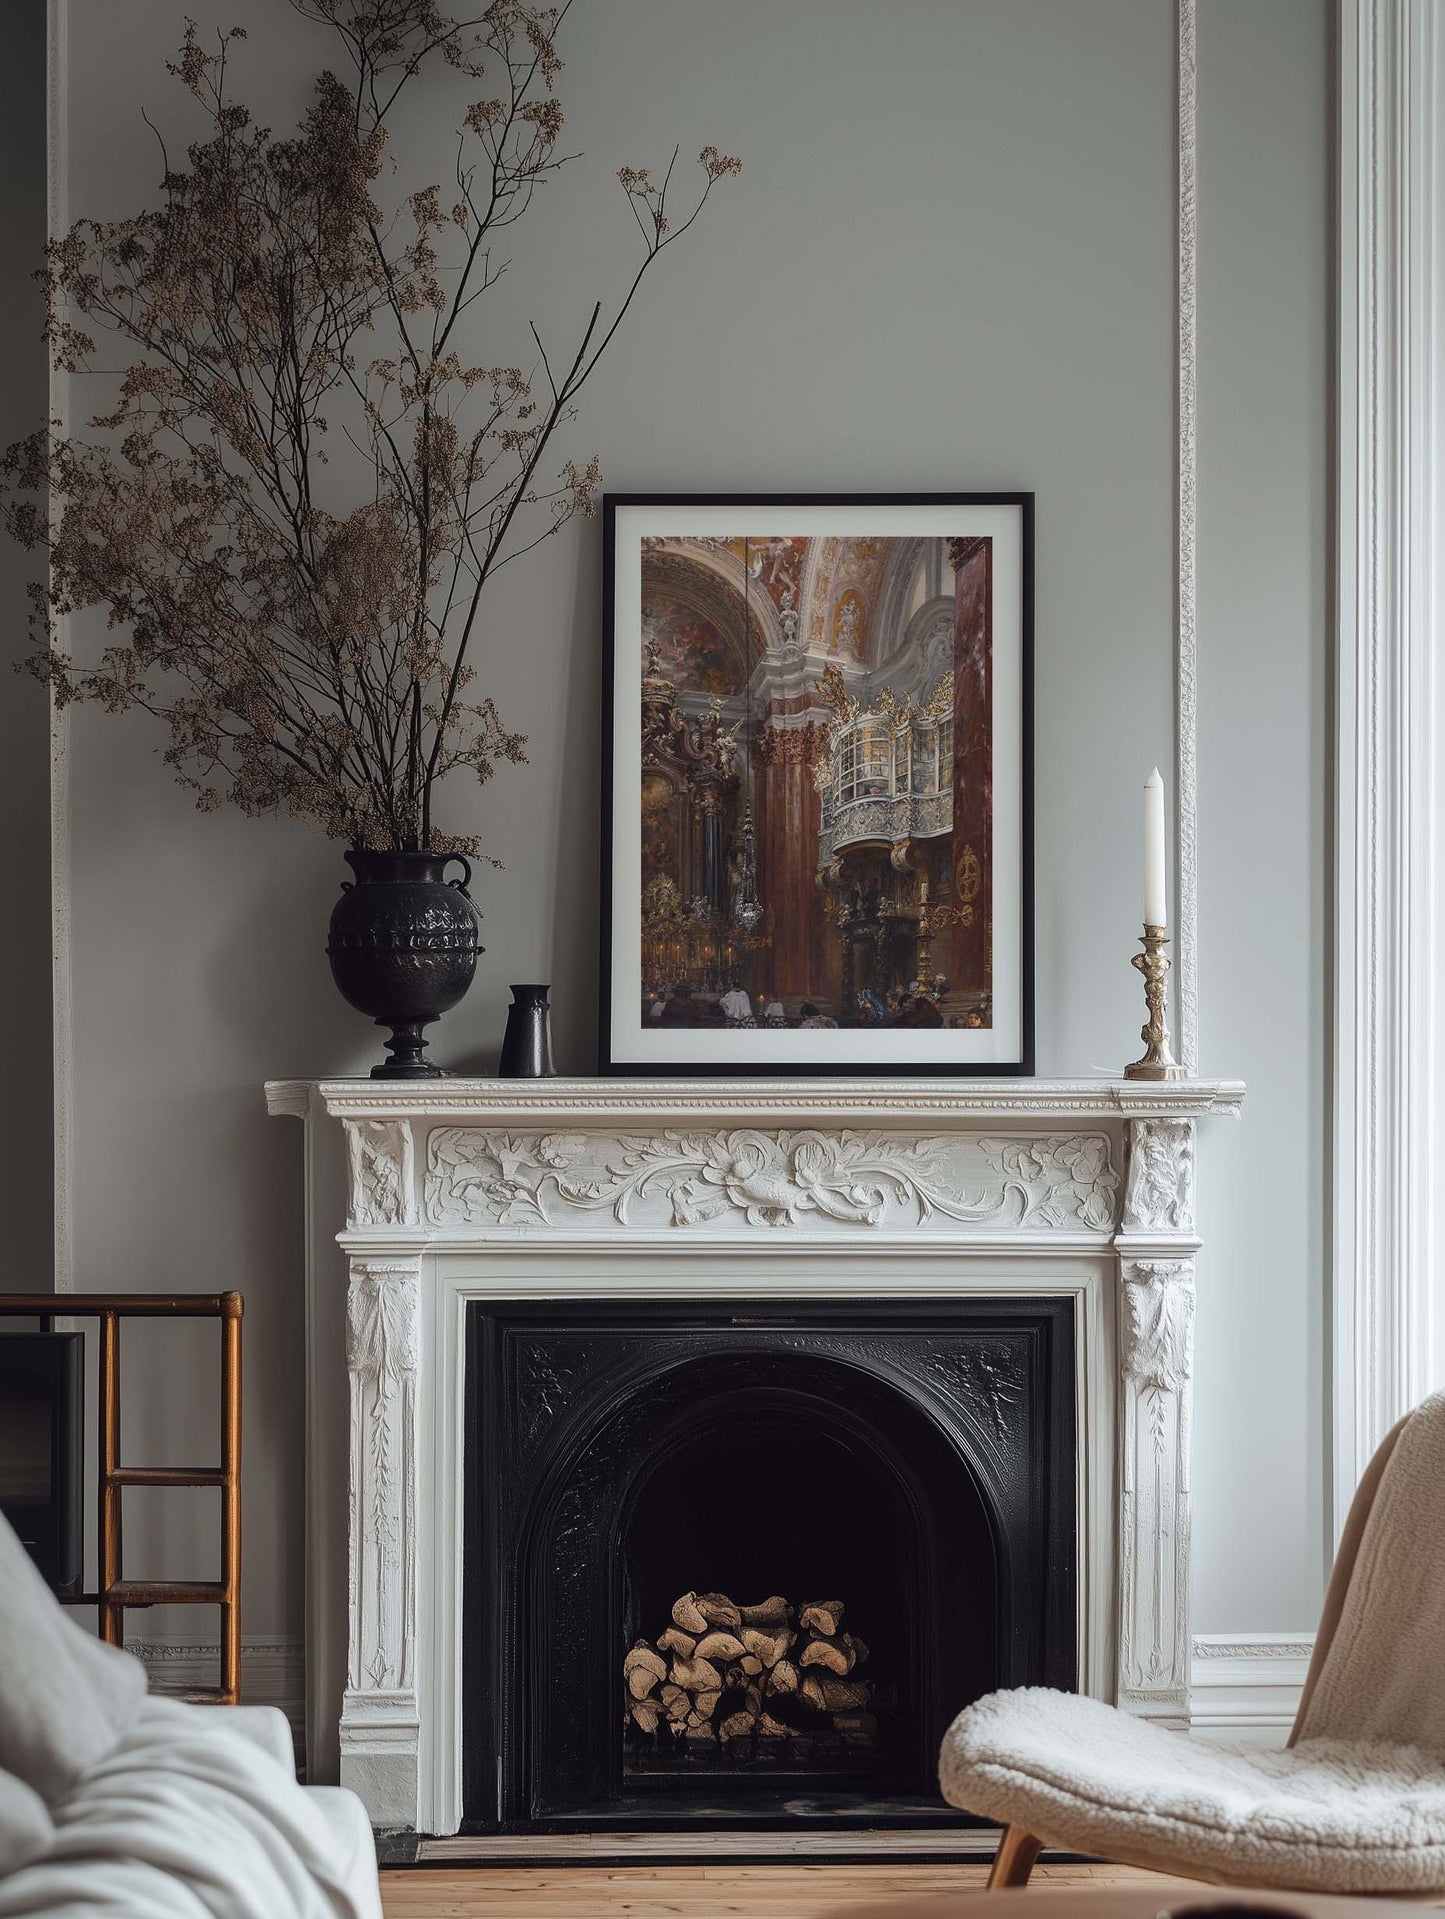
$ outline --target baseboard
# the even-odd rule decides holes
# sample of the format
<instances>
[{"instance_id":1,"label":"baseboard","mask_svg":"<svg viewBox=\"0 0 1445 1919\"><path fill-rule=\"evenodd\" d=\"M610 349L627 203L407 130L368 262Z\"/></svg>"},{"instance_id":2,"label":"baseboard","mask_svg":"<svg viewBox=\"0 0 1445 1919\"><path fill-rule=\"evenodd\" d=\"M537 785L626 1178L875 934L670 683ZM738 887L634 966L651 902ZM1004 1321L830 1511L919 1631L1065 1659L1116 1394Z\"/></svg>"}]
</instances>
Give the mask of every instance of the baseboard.
<instances>
[{"instance_id":1,"label":"baseboard","mask_svg":"<svg viewBox=\"0 0 1445 1919\"><path fill-rule=\"evenodd\" d=\"M1256 1633L1195 1636L1191 1671L1190 1728L1197 1736L1252 1740L1282 1746L1295 1717L1313 1645L1309 1635ZM242 1690L245 1703L278 1705L291 1723L299 1756L304 1740L304 1646L298 1641L275 1637L248 1639L242 1648ZM220 1650L215 1643L185 1643L133 1640L127 1646L145 1665L157 1693L178 1693L216 1683Z\"/></svg>"},{"instance_id":2,"label":"baseboard","mask_svg":"<svg viewBox=\"0 0 1445 1919\"><path fill-rule=\"evenodd\" d=\"M1313 1647L1310 1635L1256 1633L1244 1635L1207 1635L1194 1638L1191 1675L1190 1730L1198 1736L1283 1745L1296 1714Z\"/></svg>"},{"instance_id":3,"label":"baseboard","mask_svg":"<svg viewBox=\"0 0 1445 1919\"><path fill-rule=\"evenodd\" d=\"M290 1722L299 1758L304 1748L304 1647L299 1641L274 1637L259 1637L243 1642L241 1657L241 1686L243 1703L279 1706ZM183 1693L194 1688L213 1687L218 1680L220 1652L218 1643L183 1643L127 1639L127 1649L145 1664L153 1691L160 1694Z\"/></svg>"}]
</instances>

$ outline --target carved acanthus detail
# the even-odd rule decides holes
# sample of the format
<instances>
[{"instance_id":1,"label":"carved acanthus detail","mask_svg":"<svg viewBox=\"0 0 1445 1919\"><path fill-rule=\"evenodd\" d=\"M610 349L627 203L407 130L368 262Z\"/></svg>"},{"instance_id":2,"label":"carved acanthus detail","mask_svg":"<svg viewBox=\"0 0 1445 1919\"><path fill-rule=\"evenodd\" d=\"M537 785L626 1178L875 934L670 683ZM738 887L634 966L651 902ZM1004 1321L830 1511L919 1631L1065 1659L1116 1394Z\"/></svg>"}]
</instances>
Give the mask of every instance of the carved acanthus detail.
<instances>
[{"instance_id":1,"label":"carved acanthus detail","mask_svg":"<svg viewBox=\"0 0 1445 1919\"><path fill-rule=\"evenodd\" d=\"M1130 1260L1122 1263L1121 1335L1123 1368L1127 1378L1171 1392L1179 1392L1191 1376L1194 1303L1191 1262L1183 1260Z\"/></svg>"},{"instance_id":2,"label":"carved acanthus detail","mask_svg":"<svg viewBox=\"0 0 1445 1919\"><path fill-rule=\"evenodd\" d=\"M1124 1211L1125 1230L1132 1232L1162 1231L1190 1233L1194 1225L1194 1122L1186 1118L1156 1118L1135 1120L1130 1124Z\"/></svg>"},{"instance_id":3,"label":"carved acanthus detail","mask_svg":"<svg viewBox=\"0 0 1445 1919\"><path fill-rule=\"evenodd\" d=\"M410 1125L402 1121L355 1119L345 1121L349 1151L351 1200L350 1211L351 1225L362 1227L414 1223L414 1149Z\"/></svg>"},{"instance_id":4,"label":"carved acanthus detail","mask_svg":"<svg viewBox=\"0 0 1445 1919\"><path fill-rule=\"evenodd\" d=\"M407 1378L415 1374L417 1362L418 1271L414 1262L372 1262L354 1263L347 1301L347 1369L374 1387L379 1405L388 1401Z\"/></svg>"},{"instance_id":5,"label":"carved acanthus detail","mask_svg":"<svg viewBox=\"0 0 1445 1919\"><path fill-rule=\"evenodd\" d=\"M450 1126L430 1135L426 1178L426 1210L434 1222L489 1222L508 1227L547 1225L570 1212L606 1212L618 1226L647 1223L637 1216L651 1210L655 1223L688 1226L726 1219L751 1226L924 1224L934 1217L971 1224L1108 1232L1114 1223L1119 1184L1105 1135L921 1138L889 1133L735 1130L713 1134L675 1131L648 1135L514 1133Z\"/></svg>"},{"instance_id":6,"label":"carved acanthus detail","mask_svg":"<svg viewBox=\"0 0 1445 1919\"><path fill-rule=\"evenodd\" d=\"M419 1273L415 1262L353 1262L347 1300L347 1362L351 1385L349 1632L349 1683L352 1691L402 1689L413 1686L416 1612L416 1380L418 1365Z\"/></svg>"}]
</instances>

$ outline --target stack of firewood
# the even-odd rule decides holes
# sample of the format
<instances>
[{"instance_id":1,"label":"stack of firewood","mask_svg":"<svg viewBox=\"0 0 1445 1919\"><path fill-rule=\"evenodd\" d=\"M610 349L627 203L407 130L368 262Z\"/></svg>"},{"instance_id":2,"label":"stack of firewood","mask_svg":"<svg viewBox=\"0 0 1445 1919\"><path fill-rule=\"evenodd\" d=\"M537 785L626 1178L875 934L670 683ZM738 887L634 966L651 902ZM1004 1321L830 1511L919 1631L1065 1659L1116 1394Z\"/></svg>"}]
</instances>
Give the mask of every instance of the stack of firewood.
<instances>
[{"instance_id":1,"label":"stack of firewood","mask_svg":"<svg viewBox=\"0 0 1445 1919\"><path fill-rule=\"evenodd\" d=\"M794 1605L775 1595L755 1605L739 1605L723 1594L687 1592L672 1605L672 1624L653 1641L639 1637L623 1661L627 1723L642 1733L737 1749L761 1741L790 1742L829 1732L848 1745L871 1744L877 1728L875 1685L856 1671L868 1658L868 1645L843 1627L844 1603L833 1599Z\"/></svg>"}]
</instances>

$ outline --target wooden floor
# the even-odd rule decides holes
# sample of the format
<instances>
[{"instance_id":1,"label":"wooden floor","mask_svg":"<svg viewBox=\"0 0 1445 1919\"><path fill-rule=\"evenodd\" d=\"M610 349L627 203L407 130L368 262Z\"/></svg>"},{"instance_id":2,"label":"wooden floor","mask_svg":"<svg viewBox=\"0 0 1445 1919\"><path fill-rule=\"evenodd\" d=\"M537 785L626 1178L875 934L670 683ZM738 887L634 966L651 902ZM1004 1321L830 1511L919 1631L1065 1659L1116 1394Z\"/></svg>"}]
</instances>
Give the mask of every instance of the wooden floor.
<instances>
[{"instance_id":1,"label":"wooden floor","mask_svg":"<svg viewBox=\"0 0 1445 1919\"><path fill-rule=\"evenodd\" d=\"M519 1868L422 1868L382 1872L385 1919L567 1919L847 1919L847 1914L894 1900L915 1899L983 1886L985 1865L715 1866ZM1120 1866L1062 1865L1036 1868L1033 1886L1156 1885L1162 1890L1184 1886L1197 1893L1199 1885Z\"/></svg>"}]
</instances>

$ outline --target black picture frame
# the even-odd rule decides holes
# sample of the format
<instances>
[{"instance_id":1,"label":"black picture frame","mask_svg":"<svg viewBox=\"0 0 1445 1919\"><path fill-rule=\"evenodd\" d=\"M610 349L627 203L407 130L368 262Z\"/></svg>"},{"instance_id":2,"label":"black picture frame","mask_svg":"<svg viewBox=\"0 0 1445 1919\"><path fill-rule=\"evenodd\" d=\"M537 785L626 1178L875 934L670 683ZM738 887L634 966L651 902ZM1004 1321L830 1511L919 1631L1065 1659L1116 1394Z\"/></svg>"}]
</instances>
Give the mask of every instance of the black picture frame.
<instances>
[{"instance_id":1,"label":"black picture frame","mask_svg":"<svg viewBox=\"0 0 1445 1919\"><path fill-rule=\"evenodd\" d=\"M606 493L602 505L604 634L604 684L601 720L602 776L602 837L600 866L598 1071L602 1076L621 1078L909 1078L1012 1079L1035 1074L1035 814L1034 693L1035 493L1030 489L961 492L855 493ZM658 1061L618 1057L613 1045L616 775L618 674L617 590L618 578L617 520L620 510L691 508L777 511L784 516L795 509L1006 508L1019 514L1019 1045L1013 1057L976 1062L929 1057L924 1031L917 1057L884 1061L821 1060L816 1062L700 1059Z\"/></svg>"}]
</instances>

